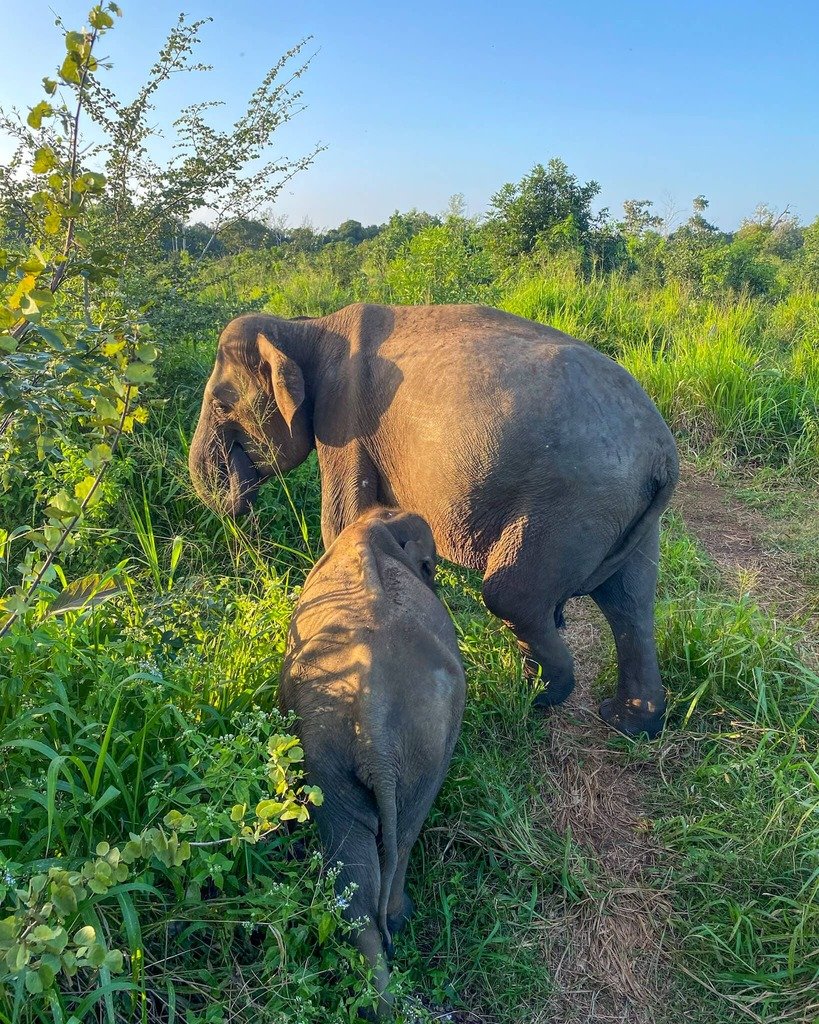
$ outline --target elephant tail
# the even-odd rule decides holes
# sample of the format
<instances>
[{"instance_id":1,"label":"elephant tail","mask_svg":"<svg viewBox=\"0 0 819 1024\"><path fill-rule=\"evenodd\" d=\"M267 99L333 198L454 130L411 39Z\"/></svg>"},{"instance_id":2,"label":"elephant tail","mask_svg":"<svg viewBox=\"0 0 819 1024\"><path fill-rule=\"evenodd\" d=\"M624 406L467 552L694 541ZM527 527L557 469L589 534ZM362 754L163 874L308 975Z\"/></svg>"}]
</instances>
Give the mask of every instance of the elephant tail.
<instances>
[{"instance_id":1,"label":"elephant tail","mask_svg":"<svg viewBox=\"0 0 819 1024\"><path fill-rule=\"evenodd\" d=\"M589 593L612 575L645 539L650 529L654 527L663 511L669 503L679 478L679 463L676 449L671 441L669 448L658 460L653 473L646 479L646 504L638 514L612 549L608 553L599 567L584 584L582 593Z\"/></svg>"},{"instance_id":2,"label":"elephant tail","mask_svg":"<svg viewBox=\"0 0 819 1024\"><path fill-rule=\"evenodd\" d=\"M382 846L384 854L384 861L381 873L380 889L378 905L378 923L382 936L387 957L392 958L393 946L387 918L387 910L392 887L398 864L396 788L395 779L388 779L378 783L373 787L380 818Z\"/></svg>"}]
</instances>

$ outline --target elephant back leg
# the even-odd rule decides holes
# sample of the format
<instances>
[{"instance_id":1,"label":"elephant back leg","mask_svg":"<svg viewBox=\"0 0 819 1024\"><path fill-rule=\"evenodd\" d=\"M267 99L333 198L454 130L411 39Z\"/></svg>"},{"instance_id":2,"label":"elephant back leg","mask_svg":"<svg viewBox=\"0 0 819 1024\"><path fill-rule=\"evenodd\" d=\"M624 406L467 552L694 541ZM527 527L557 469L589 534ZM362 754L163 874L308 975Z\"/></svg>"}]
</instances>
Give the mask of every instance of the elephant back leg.
<instances>
[{"instance_id":1,"label":"elephant back leg","mask_svg":"<svg viewBox=\"0 0 819 1024\"><path fill-rule=\"evenodd\" d=\"M490 555L482 586L483 599L488 609L507 624L515 634L523 659L524 672L531 680L540 677L546 688L535 698L534 705L542 707L560 704L570 695L575 685L573 658L558 630L562 620L562 605L573 592L574 577L582 578L584 567L574 571L559 564L561 553L558 540L551 544L542 540L538 543L527 542L525 536L519 544L502 541Z\"/></svg>"},{"instance_id":2,"label":"elephant back leg","mask_svg":"<svg viewBox=\"0 0 819 1024\"><path fill-rule=\"evenodd\" d=\"M425 746L422 739L417 748L420 752L418 762L429 769L429 775L425 775L420 783L418 779L414 780L415 784L405 779L399 792L399 803L400 809L397 831L398 863L391 887L387 910L388 924L392 937L400 932L414 913L414 905L406 890L406 876L411 853L442 784L449 764L449 754L435 744ZM440 766L438 772L434 773L434 765Z\"/></svg>"},{"instance_id":3,"label":"elephant back leg","mask_svg":"<svg viewBox=\"0 0 819 1024\"><path fill-rule=\"evenodd\" d=\"M628 735L656 735L662 727L665 710L665 697L660 677L654 634L654 607L659 555L659 522L652 527L642 542L616 572L590 593L609 623L614 636L618 665L618 682L615 696L604 701L600 709L601 717L614 728Z\"/></svg>"},{"instance_id":4,"label":"elephant back leg","mask_svg":"<svg viewBox=\"0 0 819 1024\"><path fill-rule=\"evenodd\" d=\"M372 966L374 982L379 994L378 1017L388 1014L392 1001L386 990L389 978L383 939L377 923L381 872L377 842L378 819L374 814L371 820L361 821L351 813L346 815L343 808L336 806L332 815L327 813L325 804L314 812L325 853L325 863L328 868L341 864L335 890L340 894L351 883L356 886L344 911L344 916L348 921L362 920L365 926L349 939Z\"/></svg>"}]
</instances>

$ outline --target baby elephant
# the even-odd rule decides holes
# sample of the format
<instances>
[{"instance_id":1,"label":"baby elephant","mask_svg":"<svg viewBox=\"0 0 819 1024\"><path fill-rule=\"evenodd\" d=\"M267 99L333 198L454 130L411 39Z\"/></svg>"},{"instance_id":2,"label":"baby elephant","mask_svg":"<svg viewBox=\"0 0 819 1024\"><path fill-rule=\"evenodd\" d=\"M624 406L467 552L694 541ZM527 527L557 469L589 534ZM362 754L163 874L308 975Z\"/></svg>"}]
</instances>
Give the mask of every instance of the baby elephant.
<instances>
[{"instance_id":1,"label":"baby elephant","mask_svg":"<svg viewBox=\"0 0 819 1024\"><path fill-rule=\"evenodd\" d=\"M420 516L377 508L345 529L309 574L293 616L278 698L283 713L295 711L309 783L322 787L325 802L313 811L329 865L343 864L337 885L339 890L354 882L357 887L344 914L351 920L363 918L366 926L352 940L373 966L380 996L379 1017L389 1012L387 959L392 955L392 936L404 924L412 908L404 888L409 854L444 779L460 727L465 699L465 679L452 620L434 593L436 552L431 530Z\"/></svg>"}]
</instances>

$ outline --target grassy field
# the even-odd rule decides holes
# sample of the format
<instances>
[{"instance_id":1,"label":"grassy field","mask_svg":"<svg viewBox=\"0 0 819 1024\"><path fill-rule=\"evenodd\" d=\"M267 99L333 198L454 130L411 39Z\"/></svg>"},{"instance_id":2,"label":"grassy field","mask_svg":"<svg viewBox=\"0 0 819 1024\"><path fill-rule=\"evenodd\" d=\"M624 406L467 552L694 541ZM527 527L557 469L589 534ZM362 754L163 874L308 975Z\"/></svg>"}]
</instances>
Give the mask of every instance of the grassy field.
<instances>
[{"instance_id":1,"label":"grassy field","mask_svg":"<svg viewBox=\"0 0 819 1024\"><path fill-rule=\"evenodd\" d=\"M450 773L414 855L409 882L418 914L396 946L395 985L406 1020L449 1008L463 1021L815 1021L819 1016L819 682L810 650L817 619L779 611L777 572L728 572L676 510L666 514L658 613L659 659L670 697L669 726L656 742L632 742L605 733L592 708L615 678L610 638L582 601L569 606L569 631L583 684L568 710L533 718L511 635L481 607L477 578L445 565L440 574L441 594L456 622L470 687L465 723ZM184 460L221 321L251 305L291 315L322 313L367 294L394 299L396 283L349 281L331 268L280 268L226 260L185 309L155 317L162 349L150 420L107 483L69 563L72 579L121 567L119 594L91 609L48 616L47 603L0 642L5 675L0 703L0 816L10 827L0 838L0 896L60 859L78 865L103 841L119 847L175 810L195 821L192 853L182 866L150 858L143 870L104 884L81 921L126 955L123 974L111 960L94 985L85 971L48 999L11 985L0 993L0 1021L138 1020L214 1024L225 1021L349 1021L372 995L363 966L347 944L332 888L320 877L310 825L275 831L256 844L231 842L231 809L268 795L267 744L288 729L271 712L292 602L320 547L317 469L312 459L286 480L268 485L251 521L238 528L206 511L191 492ZM585 284L565 269L550 275L532 268L506 283L466 294L583 337L624 363L646 387L674 428L692 475L714 474L769 525L758 544L794 565L798 585L815 601L819 592L814 537L819 450L819 295L794 294L780 302L696 300L674 286L650 291L615 278ZM9 518L36 513L38 495L19 493L6 501ZM413 281L400 280L404 302L416 298Z\"/></svg>"}]
</instances>

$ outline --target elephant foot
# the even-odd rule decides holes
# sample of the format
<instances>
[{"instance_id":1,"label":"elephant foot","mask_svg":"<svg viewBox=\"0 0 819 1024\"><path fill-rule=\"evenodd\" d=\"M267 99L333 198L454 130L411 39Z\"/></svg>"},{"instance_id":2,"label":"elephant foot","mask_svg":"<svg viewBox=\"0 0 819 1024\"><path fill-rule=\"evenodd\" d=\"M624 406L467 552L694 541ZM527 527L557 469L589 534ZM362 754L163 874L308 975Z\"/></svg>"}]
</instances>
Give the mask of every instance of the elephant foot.
<instances>
[{"instance_id":1,"label":"elephant foot","mask_svg":"<svg viewBox=\"0 0 819 1024\"><path fill-rule=\"evenodd\" d=\"M400 933L414 913L415 910L413 901L405 891L403 894L403 903L398 913L393 914L388 912L387 922L391 937Z\"/></svg>"},{"instance_id":2,"label":"elephant foot","mask_svg":"<svg viewBox=\"0 0 819 1024\"><path fill-rule=\"evenodd\" d=\"M544 690L537 694L533 701L533 707L541 709L558 705L564 702L571 694L575 687L575 677L573 671L564 669L554 670L547 670L545 666L541 670L541 678L545 686ZM524 663L524 669L527 676L533 681L537 678L537 665L527 658Z\"/></svg>"},{"instance_id":3,"label":"elephant foot","mask_svg":"<svg viewBox=\"0 0 819 1024\"><path fill-rule=\"evenodd\" d=\"M657 736L663 728L665 711L665 700L658 703L638 698L623 702L617 696L603 701L600 707L600 717L613 729L629 737L645 735L651 739Z\"/></svg>"}]
</instances>

